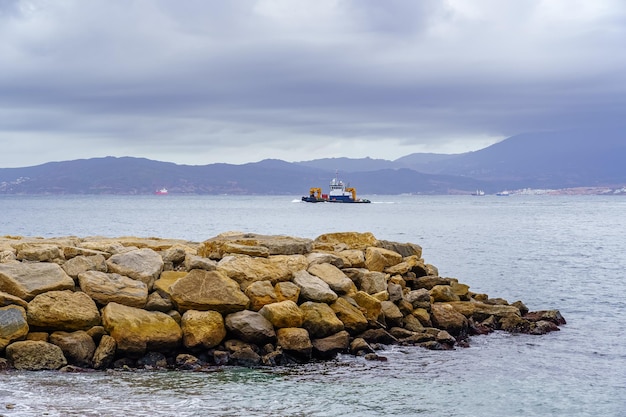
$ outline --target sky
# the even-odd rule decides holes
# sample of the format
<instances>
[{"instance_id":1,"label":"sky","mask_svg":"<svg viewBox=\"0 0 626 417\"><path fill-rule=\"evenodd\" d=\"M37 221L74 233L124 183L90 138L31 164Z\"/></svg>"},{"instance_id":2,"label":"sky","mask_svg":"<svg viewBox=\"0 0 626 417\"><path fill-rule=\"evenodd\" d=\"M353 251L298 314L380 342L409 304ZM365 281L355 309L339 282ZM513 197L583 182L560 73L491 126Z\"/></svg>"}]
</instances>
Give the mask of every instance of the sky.
<instances>
[{"instance_id":1,"label":"sky","mask_svg":"<svg viewBox=\"0 0 626 417\"><path fill-rule=\"evenodd\" d=\"M47 162L109 156L131 156L190 165L255 162L268 158L296 161L339 157L396 159L415 152L458 153L477 150L519 133L614 125L626 119L626 1L614 0L105 0L0 0L0 168L32 166Z\"/></svg>"}]
</instances>

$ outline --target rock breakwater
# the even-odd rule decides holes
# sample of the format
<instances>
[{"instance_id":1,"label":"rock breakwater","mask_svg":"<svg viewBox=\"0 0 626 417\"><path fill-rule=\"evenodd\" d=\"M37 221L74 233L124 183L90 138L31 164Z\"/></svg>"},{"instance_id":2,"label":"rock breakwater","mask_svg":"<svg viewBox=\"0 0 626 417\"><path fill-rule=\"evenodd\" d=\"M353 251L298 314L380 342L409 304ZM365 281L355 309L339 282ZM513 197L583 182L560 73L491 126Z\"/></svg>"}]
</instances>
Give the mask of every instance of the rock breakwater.
<instances>
[{"instance_id":1,"label":"rock breakwater","mask_svg":"<svg viewBox=\"0 0 626 417\"><path fill-rule=\"evenodd\" d=\"M558 330L565 321L557 310L530 311L521 300L513 303L473 292L455 278L441 277L436 267L424 262L420 245L379 240L370 233L345 232L324 234L314 239L229 232L200 243L156 238L113 238L95 237L31 238L7 236L0 238L0 368L29 370L64 369L159 368L208 371L222 365L269 366L332 358L341 352L383 360L376 352L381 345L397 344L444 350L468 345L470 336L497 331L537 334Z\"/></svg>"}]
</instances>

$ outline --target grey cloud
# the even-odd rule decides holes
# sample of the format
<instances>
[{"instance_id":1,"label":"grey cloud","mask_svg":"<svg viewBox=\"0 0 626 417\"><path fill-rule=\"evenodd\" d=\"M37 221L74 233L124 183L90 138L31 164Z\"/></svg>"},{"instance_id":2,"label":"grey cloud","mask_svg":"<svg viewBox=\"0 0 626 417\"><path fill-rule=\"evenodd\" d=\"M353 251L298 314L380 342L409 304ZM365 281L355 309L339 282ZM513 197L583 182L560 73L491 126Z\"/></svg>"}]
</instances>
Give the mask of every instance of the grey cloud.
<instances>
[{"instance_id":1,"label":"grey cloud","mask_svg":"<svg viewBox=\"0 0 626 417\"><path fill-rule=\"evenodd\" d=\"M227 155L232 146L264 147L270 158L272 147L286 159L303 160L316 148L334 151L330 143L345 142L343 150L355 144L375 157L378 147L404 146L406 152L458 143L461 138L491 137L495 140L525 131L612 123L625 115L626 57L623 46L626 6L619 2L603 1L586 15L558 16L564 2L552 2L556 10L546 10L545 3L405 1L218 1L152 2L124 1L56 2L0 1L0 140L5 141L16 135L46 144L74 140L83 156L135 151L139 157L161 152L175 161L192 161L195 154ZM0 157L0 167L15 161Z\"/></svg>"}]
</instances>

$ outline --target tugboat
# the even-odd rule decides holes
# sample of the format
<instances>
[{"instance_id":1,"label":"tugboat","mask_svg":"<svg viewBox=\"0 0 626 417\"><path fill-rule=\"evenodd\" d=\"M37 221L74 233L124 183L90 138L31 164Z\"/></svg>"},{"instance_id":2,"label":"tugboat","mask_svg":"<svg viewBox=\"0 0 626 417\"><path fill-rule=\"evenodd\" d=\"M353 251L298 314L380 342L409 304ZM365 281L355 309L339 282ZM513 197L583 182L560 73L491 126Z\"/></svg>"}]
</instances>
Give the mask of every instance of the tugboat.
<instances>
[{"instance_id":1,"label":"tugboat","mask_svg":"<svg viewBox=\"0 0 626 417\"><path fill-rule=\"evenodd\" d=\"M166 188L162 188L160 189L155 191L155 194L158 195L166 195L168 194L168 190Z\"/></svg>"},{"instance_id":2,"label":"tugboat","mask_svg":"<svg viewBox=\"0 0 626 417\"><path fill-rule=\"evenodd\" d=\"M338 172L336 172L335 178L332 179L330 183L330 189L329 194L322 194L321 188L311 188L310 191L309 196L303 196L301 201L315 203L320 202L343 203L371 203L371 201L367 199L357 199L356 193L356 189L352 187L347 187L338 177Z\"/></svg>"}]
</instances>

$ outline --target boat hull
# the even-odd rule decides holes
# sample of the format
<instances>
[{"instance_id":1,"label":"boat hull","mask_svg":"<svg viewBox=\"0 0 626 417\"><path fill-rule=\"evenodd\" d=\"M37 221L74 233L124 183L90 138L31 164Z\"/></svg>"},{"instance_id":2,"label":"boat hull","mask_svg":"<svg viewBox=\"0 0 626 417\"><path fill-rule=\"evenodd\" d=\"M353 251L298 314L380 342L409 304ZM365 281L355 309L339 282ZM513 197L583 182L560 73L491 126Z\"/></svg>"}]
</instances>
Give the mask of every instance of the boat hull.
<instances>
[{"instance_id":1,"label":"boat hull","mask_svg":"<svg viewBox=\"0 0 626 417\"><path fill-rule=\"evenodd\" d=\"M303 196L302 199L303 202L312 203L325 203L323 202L332 203L345 203L349 204L356 203L371 203L371 201L366 199L359 199L355 200L351 199L327 199L314 197L310 197Z\"/></svg>"}]
</instances>

